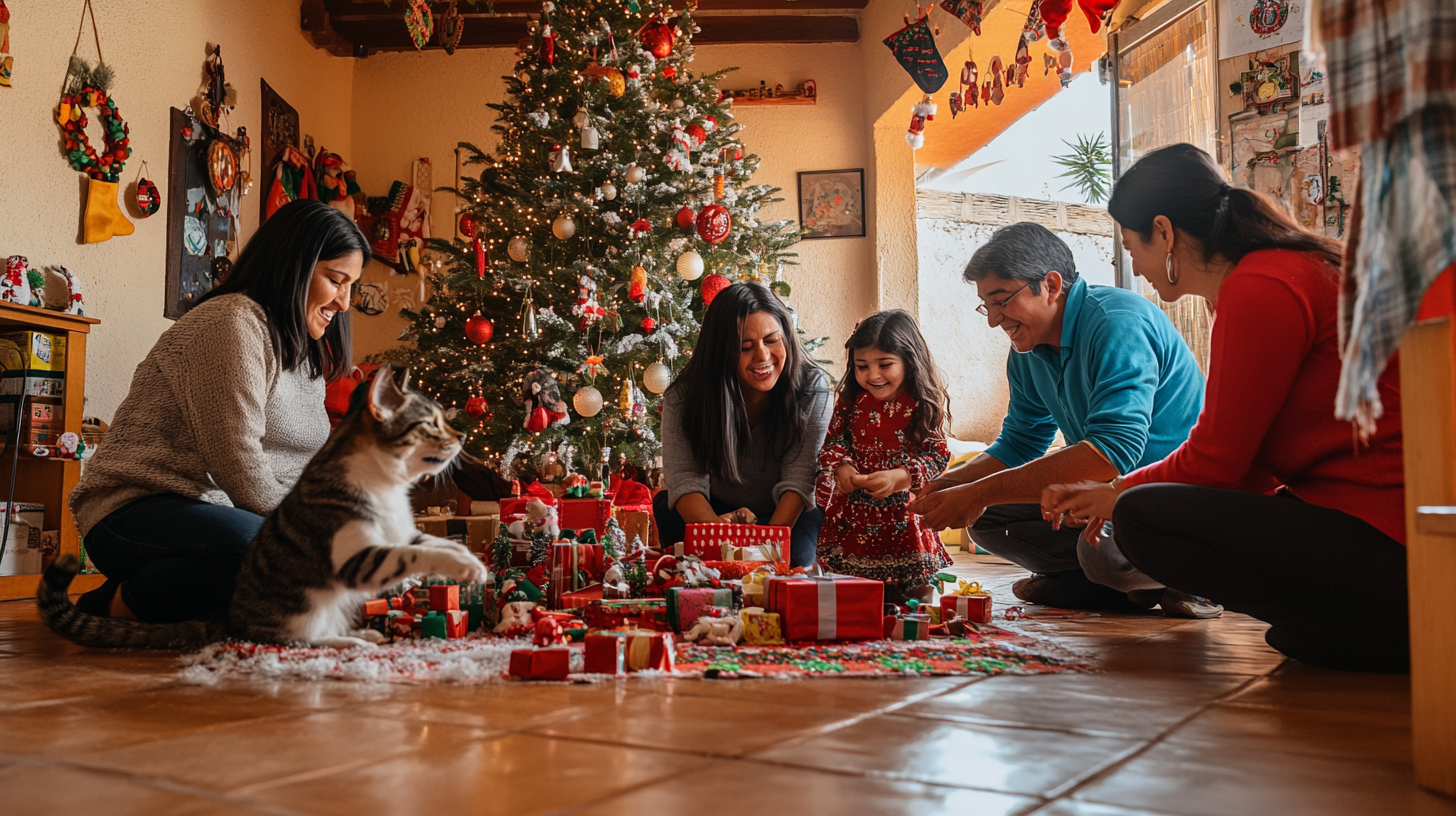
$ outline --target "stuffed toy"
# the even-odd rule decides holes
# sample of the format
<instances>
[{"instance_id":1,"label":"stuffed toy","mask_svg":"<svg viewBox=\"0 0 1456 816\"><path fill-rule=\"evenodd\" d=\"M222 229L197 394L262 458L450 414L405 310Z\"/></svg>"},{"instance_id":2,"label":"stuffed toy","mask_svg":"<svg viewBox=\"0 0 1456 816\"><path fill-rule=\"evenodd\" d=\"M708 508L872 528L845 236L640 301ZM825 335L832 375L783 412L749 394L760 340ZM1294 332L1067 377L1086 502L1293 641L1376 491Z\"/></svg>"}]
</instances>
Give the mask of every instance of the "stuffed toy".
<instances>
[{"instance_id":1,"label":"stuffed toy","mask_svg":"<svg viewBox=\"0 0 1456 816\"><path fill-rule=\"evenodd\" d=\"M531 611L536 606L533 602L525 601L513 601L502 604L500 608L500 622L493 628L494 633L509 636L516 636L529 631L534 632L535 625Z\"/></svg>"},{"instance_id":2,"label":"stuffed toy","mask_svg":"<svg viewBox=\"0 0 1456 816\"><path fill-rule=\"evenodd\" d=\"M506 526L511 537L518 540L526 540L538 533L547 533L553 540L560 535L560 530L556 508L547 505L538 498L532 497L527 500L525 507L526 518L513 520Z\"/></svg>"},{"instance_id":3,"label":"stuffed toy","mask_svg":"<svg viewBox=\"0 0 1456 816\"><path fill-rule=\"evenodd\" d=\"M361 192L356 180L356 175L338 154L320 149L314 160L318 196L320 200L354 218L356 213L356 198Z\"/></svg>"},{"instance_id":4,"label":"stuffed toy","mask_svg":"<svg viewBox=\"0 0 1456 816\"><path fill-rule=\"evenodd\" d=\"M551 372L539 368L525 375L523 386L523 400L526 410L525 428L532 433L539 433L549 426L555 424L564 424L567 417L567 407L560 395L559 385Z\"/></svg>"},{"instance_id":5,"label":"stuffed toy","mask_svg":"<svg viewBox=\"0 0 1456 816\"><path fill-rule=\"evenodd\" d=\"M572 310L572 314L581 318L579 330L584 332L590 323L604 316L606 312L599 304L597 300L597 285L589 274L583 273L579 278L579 286L577 300Z\"/></svg>"},{"instance_id":6,"label":"stuffed toy","mask_svg":"<svg viewBox=\"0 0 1456 816\"><path fill-rule=\"evenodd\" d=\"M6 261L3 279L0 279L0 300L24 306L42 306L40 297L44 287L44 279L39 272L31 268L26 257L16 255L9 257Z\"/></svg>"},{"instance_id":7,"label":"stuffed toy","mask_svg":"<svg viewBox=\"0 0 1456 816\"><path fill-rule=\"evenodd\" d=\"M710 646L735 646L741 638L743 626L741 619L733 614L720 617L714 616L705 616L698 618L690 629L683 633L683 640L690 642L698 642Z\"/></svg>"},{"instance_id":8,"label":"stuffed toy","mask_svg":"<svg viewBox=\"0 0 1456 816\"><path fill-rule=\"evenodd\" d=\"M70 314L84 316L83 299L81 285L78 277L66 267L59 265L52 267L54 271L64 279L67 289L66 301L61 311Z\"/></svg>"}]
</instances>

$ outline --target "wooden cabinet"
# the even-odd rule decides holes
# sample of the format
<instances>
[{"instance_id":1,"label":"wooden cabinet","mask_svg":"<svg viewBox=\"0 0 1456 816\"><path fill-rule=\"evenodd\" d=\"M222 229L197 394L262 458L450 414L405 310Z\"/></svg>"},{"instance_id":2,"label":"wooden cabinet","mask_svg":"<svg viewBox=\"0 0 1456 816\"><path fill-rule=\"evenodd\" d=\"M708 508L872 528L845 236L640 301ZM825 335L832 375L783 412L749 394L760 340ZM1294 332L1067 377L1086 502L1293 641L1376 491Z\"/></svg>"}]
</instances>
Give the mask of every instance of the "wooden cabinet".
<instances>
[{"instance_id":1,"label":"wooden cabinet","mask_svg":"<svg viewBox=\"0 0 1456 816\"><path fill-rule=\"evenodd\" d=\"M64 430L80 435L84 405L87 335L97 319L0 302L0 333L29 330L65 335L67 344L65 371L65 391L62 409ZM60 530L60 554L80 555L80 536L66 499L79 480L81 465L78 461L38 457L26 453L22 446L15 472L14 501L37 503L45 505L45 530ZM39 579L38 575L0 576L0 600L35 597ZM83 592L99 586L104 579L95 574L78 576L71 588L72 592ZM3 463L0 488L7 484L15 451L7 447L0 459Z\"/></svg>"}]
</instances>

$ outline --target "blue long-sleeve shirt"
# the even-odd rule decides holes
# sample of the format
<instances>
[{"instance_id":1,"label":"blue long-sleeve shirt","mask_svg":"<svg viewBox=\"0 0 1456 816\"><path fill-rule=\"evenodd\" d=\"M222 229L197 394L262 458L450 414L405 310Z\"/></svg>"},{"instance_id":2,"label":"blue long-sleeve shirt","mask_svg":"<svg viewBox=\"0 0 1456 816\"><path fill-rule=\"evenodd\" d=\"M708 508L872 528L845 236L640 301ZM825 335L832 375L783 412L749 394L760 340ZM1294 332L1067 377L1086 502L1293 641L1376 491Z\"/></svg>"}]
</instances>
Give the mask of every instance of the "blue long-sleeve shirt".
<instances>
[{"instance_id":1,"label":"blue long-sleeve shirt","mask_svg":"<svg viewBox=\"0 0 1456 816\"><path fill-rule=\"evenodd\" d=\"M1090 286L1080 278L1068 289L1059 349L1042 344L1023 354L1013 349L1006 363L1011 399L1000 435L985 452L1009 467L1018 467L1045 454L1059 427L1068 444L1086 441L1096 447L1122 475L1165 457L1187 439L1202 407L1204 380L1189 349L1167 316L1147 298L1117 287Z\"/></svg>"}]
</instances>

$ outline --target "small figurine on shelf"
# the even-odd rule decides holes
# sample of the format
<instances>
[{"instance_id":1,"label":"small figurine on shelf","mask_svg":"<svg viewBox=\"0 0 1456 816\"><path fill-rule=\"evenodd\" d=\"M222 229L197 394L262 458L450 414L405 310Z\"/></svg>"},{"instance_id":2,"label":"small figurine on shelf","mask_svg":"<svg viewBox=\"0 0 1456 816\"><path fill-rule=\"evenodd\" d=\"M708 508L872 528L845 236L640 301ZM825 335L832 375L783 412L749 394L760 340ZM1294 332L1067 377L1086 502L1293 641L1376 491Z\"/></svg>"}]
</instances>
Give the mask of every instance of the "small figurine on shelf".
<instances>
[{"instance_id":1,"label":"small figurine on shelf","mask_svg":"<svg viewBox=\"0 0 1456 816\"><path fill-rule=\"evenodd\" d=\"M68 314L84 316L83 299L81 284L76 274L63 265L57 265L51 268L66 282L66 299L64 305L58 309Z\"/></svg>"}]
</instances>

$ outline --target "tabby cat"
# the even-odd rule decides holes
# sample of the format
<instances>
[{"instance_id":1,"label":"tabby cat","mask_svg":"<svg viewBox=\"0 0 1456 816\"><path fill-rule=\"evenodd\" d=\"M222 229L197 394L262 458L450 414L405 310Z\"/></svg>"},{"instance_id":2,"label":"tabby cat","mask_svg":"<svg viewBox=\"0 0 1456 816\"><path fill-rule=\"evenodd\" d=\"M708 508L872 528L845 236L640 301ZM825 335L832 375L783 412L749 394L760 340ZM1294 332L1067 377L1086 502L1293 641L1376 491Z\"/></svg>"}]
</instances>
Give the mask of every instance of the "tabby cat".
<instances>
[{"instance_id":1,"label":"tabby cat","mask_svg":"<svg viewBox=\"0 0 1456 816\"><path fill-rule=\"evenodd\" d=\"M348 413L304 470L297 484L265 521L241 565L229 611L221 621L151 624L93 616L76 610L66 592L79 567L75 556L60 557L45 574L37 602L45 624L64 638L90 647L170 649L193 648L226 638L250 642L338 647L369 646L383 639L378 632L358 628L362 601L414 574L439 574L467 582L484 582L487 570L480 560L461 544L416 531L408 494L413 483L446 469L460 450L460 435L449 427L439 405L408 386L408 371L391 367L381 369L370 386L357 388Z\"/></svg>"}]
</instances>

